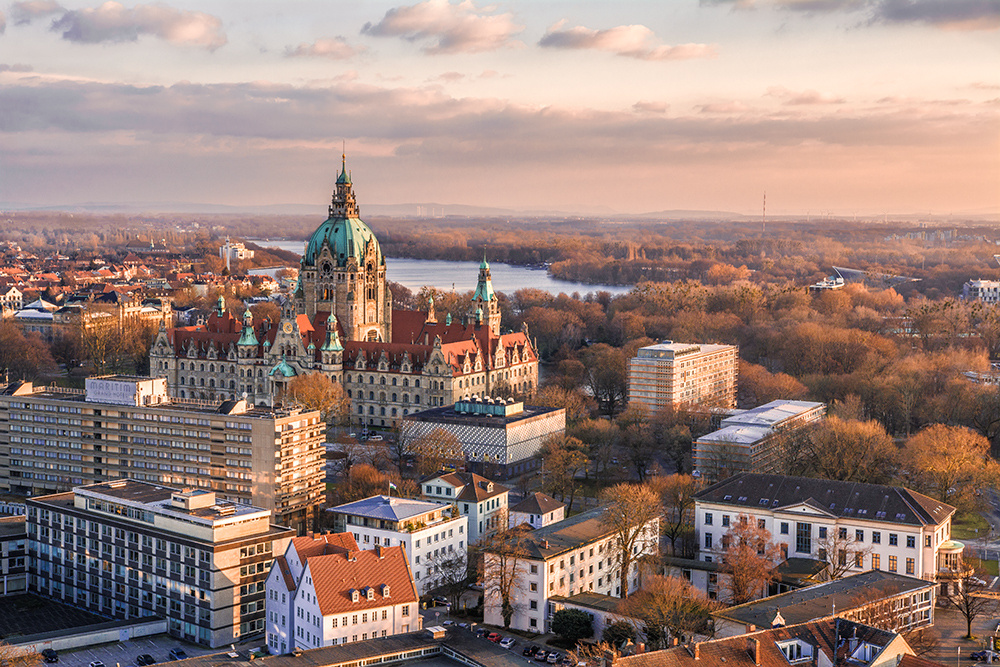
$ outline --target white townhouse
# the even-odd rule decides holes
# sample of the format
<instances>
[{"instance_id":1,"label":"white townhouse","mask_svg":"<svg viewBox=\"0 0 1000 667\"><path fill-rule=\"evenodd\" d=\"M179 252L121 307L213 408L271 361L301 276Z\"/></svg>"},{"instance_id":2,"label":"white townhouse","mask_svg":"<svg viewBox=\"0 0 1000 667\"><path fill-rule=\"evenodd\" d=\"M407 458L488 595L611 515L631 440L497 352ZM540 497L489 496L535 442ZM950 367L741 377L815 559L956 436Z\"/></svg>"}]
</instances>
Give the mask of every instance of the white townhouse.
<instances>
[{"instance_id":1,"label":"white townhouse","mask_svg":"<svg viewBox=\"0 0 1000 667\"><path fill-rule=\"evenodd\" d=\"M461 514L468 516L469 543L475 543L482 537L494 534L506 519L507 513L509 488L474 473L460 472L443 472L421 482L422 496L430 501L453 503L457 505Z\"/></svg>"},{"instance_id":2,"label":"white townhouse","mask_svg":"<svg viewBox=\"0 0 1000 667\"><path fill-rule=\"evenodd\" d=\"M612 529L600 521L605 508L599 507L533 531L522 533L526 557L508 566L514 582L510 597L515 608L510 627L514 629L542 633L550 632L550 620L561 604L549 600L554 597L567 598L575 594L587 592L621 597L620 577L617 565L619 561ZM639 589L640 579L638 563L641 557L658 555L659 519L652 519L645 526L634 546L629 576L629 593ZM493 579L499 574L496 554L487 551L485 555L484 596L484 623L503 626L500 597Z\"/></svg>"},{"instance_id":3,"label":"white townhouse","mask_svg":"<svg viewBox=\"0 0 1000 667\"><path fill-rule=\"evenodd\" d=\"M534 530L561 521L565 518L566 505L541 492L534 492L529 494L509 511L509 528L526 524Z\"/></svg>"},{"instance_id":4,"label":"white townhouse","mask_svg":"<svg viewBox=\"0 0 1000 667\"><path fill-rule=\"evenodd\" d=\"M442 583L441 567L444 562L456 559L467 560L468 544L468 517L462 515L454 505L445 505L441 503L379 495L340 505L326 510L333 513L335 532L350 532L362 549L374 546L404 546L419 595L434 589Z\"/></svg>"},{"instance_id":5,"label":"white townhouse","mask_svg":"<svg viewBox=\"0 0 1000 667\"><path fill-rule=\"evenodd\" d=\"M404 547L377 547L366 551L358 550L350 534L298 538L288 548L284 556L275 559L267 583L267 644L276 653L366 641L421 629L418 595L411 576Z\"/></svg>"},{"instance_id":6,"label":"white townhouse","mask_svg":"<svg viewBox=\"0 0 1000 667\"><path fill-rule=\"evenodd\" d=\"M743 516L769 531L773 542L779 546L782 559L794 558L824 561L833 558L852 575L870 569L902 574L941 583L940 595L947 596L963 572L962 557L964 545L951 539L951 522L956 508L919 493L900 487L765 474L741 473L706 488L695 495L696 532L700 547L699 561L720 562L730 527ZM829 548L837 549L837 554L827 554Z\"/></svg>"}]
</instances>

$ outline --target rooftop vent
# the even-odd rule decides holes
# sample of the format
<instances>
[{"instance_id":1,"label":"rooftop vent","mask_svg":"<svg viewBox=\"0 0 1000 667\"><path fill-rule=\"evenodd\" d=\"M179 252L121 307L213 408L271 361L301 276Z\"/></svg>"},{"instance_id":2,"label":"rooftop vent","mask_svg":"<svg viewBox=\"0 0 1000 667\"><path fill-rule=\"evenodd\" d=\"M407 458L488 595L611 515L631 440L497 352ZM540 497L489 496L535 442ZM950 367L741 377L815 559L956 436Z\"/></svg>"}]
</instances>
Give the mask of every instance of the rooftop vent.
<instances>
[{"instance_id":1,"label":"rooftop vent","mask_svg":"<svg viewBox=\"0 0 1000 667\"><path fill-rule=\"evenodd\" d=\"M122 488L127 485L127 480L115 480L108 483L108 487L115 489Z\"/></svg>"}]
</instances>

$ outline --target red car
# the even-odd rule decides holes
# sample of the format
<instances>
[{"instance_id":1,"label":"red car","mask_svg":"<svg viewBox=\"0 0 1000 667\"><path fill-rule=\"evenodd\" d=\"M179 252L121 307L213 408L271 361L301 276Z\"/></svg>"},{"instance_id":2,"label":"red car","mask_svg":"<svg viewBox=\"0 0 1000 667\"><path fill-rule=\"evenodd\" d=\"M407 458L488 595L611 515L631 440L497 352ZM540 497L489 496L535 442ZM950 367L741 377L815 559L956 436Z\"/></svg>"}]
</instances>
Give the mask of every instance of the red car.
<instances>
[{"instance_id":1,"label":"red car","mask_svg":"<svg viewBox=\"0 0 1000 667\"><path fill-rule=\"evenodd\" d=\"M488 640L494 643L499 643L503 637L499 633L493 632L486 636Z\"/></svg>"}]
</instances>

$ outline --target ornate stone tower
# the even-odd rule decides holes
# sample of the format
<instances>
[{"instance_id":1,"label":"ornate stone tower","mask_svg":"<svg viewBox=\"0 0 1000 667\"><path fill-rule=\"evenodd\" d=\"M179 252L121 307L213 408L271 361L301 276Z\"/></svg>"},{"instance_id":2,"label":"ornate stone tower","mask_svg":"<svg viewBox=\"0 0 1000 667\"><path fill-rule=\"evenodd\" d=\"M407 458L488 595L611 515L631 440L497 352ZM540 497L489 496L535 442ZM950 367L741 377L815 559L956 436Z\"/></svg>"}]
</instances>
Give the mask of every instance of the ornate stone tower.
<instances>
[{"instance_id":1,"label":"ornate stone tower","mask_svg":"<svg viewBox=\"0 0 1000 667\"><path fill-rule=\"evenodd\" d=\"M389 342L391 331L391 294L386 286L386 266L379 244L372 231L360 218L350 176L346 169L346 156L342 156L342 170L337 178L327 220L320 225L310 238L301 261L298 287L296 293L297 308L312 320L318 312L334 313L346 339Z\"/></svg>"},{"instance_id":2,"label":"ornate stone tower","mask_svg":"<svg viewBox=\"0 0 1000 667\"><path fill-rule=\"evenodd\" d=\"M484 254L480 267L478 281L468 316L474 323L487 325L494 335L499 336L500 332L501 317L498 300L492 286L490 267Z\"/></svg>"}]
</instances>

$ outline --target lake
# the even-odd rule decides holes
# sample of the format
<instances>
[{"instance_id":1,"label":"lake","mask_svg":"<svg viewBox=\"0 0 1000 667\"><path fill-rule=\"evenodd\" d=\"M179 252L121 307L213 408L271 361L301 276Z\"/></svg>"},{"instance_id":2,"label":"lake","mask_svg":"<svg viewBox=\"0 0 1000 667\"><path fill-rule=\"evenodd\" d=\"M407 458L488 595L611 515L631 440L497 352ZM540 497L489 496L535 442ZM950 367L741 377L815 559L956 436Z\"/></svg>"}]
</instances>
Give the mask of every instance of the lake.
<instances>
[{"instance_id":1,"label":"lake","mask_svg":"<svg viewBox=\"0 0 1000 667\"><path fill-rule=\"evenodd\" d=\"M479 262L415 259L386 257L387 279L401 284L415 292L424 286L431 286L439 290L464 292L474 290L478 279ZM571 294L575 292L585 295L590 292L606 291L614 295L624 294L631 290L633 286L592 285L555 279L544 270L491 262L492 283L495 290L509 294L523 288L536 288L556 294L561 293ZM247 239L262 247L271 247L292 252L301 255L304 250L305 242L289 241L274 241L263 239Z\"/></svg>"}]
</instances>

